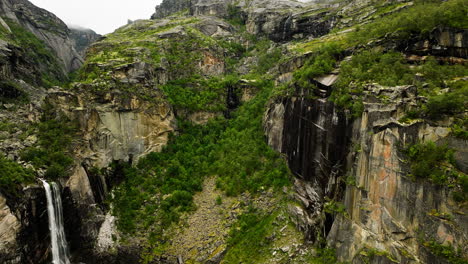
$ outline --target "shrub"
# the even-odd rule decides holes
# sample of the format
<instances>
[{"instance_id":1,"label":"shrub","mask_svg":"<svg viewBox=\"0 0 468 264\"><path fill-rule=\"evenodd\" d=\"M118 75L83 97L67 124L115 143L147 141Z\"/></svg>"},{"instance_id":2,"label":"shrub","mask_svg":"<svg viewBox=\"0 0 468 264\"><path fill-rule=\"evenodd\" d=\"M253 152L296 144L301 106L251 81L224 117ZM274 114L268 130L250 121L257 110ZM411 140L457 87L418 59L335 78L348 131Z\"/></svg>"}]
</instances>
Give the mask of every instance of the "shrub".
<instances>
[{"instance_id":1,"label":"shrub","mask_svg":"<svg viewBox=\"0 0 468 264\"><path fill-rule=\"evenodd\" d=\"M7 197L11 197L18 196L21 189L21 184L30 183L34 181L34 174L32 170L24 168L17 163L6 158L0 155L0 192Z\"/></svg>"},{"instance_id":2,"label":"shrub","mask_svg":"<svg viewBox=\"0 0 468 264\"><path fill-rule=\"evenodd\" d=\"M449 176L452 176L450 165L454 165L454 156L453 158L454 151L446 146L438 146L433 142L429 142L425 143L420 143L409 146L406 151L411 163L411 174L413 177L427 179L431 180L433 183L442 185L448 182Z\"/></svg>"},{"instance_id":3,"label":"shrub","mask_svg":"<svg viewBox=\"0 0 468 264\"><path fill-rule=\"evenodd\" d=\"M46 168L45 177L51 179L56 179L68 176L68 170L73 163L73 159L70 154L68 149L70 146L77 129L76 125L64 115L55 113L56 110L51 105L47 104L44 107L44 112L40 122L37 126L38 136L38 146L26 148L21 154L22 159L30 162L37 168Z\"/></svg>"}]
</instances>

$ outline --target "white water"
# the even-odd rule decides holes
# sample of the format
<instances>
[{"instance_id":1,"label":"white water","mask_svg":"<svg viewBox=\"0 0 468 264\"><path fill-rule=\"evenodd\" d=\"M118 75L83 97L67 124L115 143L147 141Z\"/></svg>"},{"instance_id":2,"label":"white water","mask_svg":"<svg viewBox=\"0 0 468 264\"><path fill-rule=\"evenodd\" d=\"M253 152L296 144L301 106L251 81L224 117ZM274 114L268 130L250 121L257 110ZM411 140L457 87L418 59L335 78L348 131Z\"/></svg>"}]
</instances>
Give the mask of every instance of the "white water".
<instances>
[{"instance_id":1,"label":"white water","mask_svg":"<svg viewBox=\"0 0 468 264\"><path fill-rule=\"evenodd\" d=\"M51 240L52 250L53 264L71 264L68 256L68 249L63 226L63 222L62 203L59 188L57 184L53 182L49 185L46 181L42 180L46 192L47 204L47 208L49 220L49 225Z\"/></svg>"}]
</instances>

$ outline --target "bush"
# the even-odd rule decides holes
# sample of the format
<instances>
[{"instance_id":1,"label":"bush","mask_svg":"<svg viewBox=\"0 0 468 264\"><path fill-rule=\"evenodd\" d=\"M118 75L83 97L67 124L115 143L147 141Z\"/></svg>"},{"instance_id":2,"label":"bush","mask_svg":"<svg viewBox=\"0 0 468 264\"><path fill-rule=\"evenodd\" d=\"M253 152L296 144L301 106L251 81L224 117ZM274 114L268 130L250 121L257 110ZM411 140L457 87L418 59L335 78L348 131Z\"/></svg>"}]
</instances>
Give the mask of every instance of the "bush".
<instances>
[{"instance_id":1,"label":"bush","mask_svg":"<svg viewBox=\"0 0 468 264\"><path fill-rule=\"evenodd\" d=\"M128 167L124 169L125 181L115 190L114 207L114 212L118 217L117 227L128 234L144 229L154 243L150 247L155 247L164 240L164 231L173 223L178 221L180 214L194 209L193 198L194 193L202 191L202 184L205 178L210 175L218 175L217 186L230 195L236 195L248 191L253 194L265 188L278 188L289 183L289 172L285 163L279 155L268 147L264 140L262 125L262 117L266 102L272 89L271 82L256 81L260 92L255 98L241 106L238 110L233 113L233 118L229 120L219 118L212 120L205 125L196 125L179 120L179 134L171 136L168 145L159 153L151 153L140 159L136 167ZM235 79L225 78L226 85L232 85Z\"/></svg>"},{"instance_id":2,"label":"bush","mask_svg":"<svg viewBox=\"0 0 468 264\"><path fill-rule=\"evenodd\" d=\"M6 158L0 155L0 192L7 197L14 197L18 196L21 189L21 184L29 183L33 182L35 178L32 170L24 168L17 163Z\"/></svg>"},{"instance_id":3,"label":"bush","mask_svg":"<svg viewBox=\"0 0 468 264\"><path fill-rule=\"evenodd\" d=\"M332 43L330 44L324 45L310 58L306 62L301 68L294 73L294 79L298 86L302 88L316 88L312 84L314 78L328 73L335 69L337 61L343 51L341 47L336 44Z\"/></svg>"},{"instance_id":4,"label":"bush","mask_svg":"<svg viewBox=\"0 0 468 264\"><path fill-rule=\"evenodd\" d=\"M452 90L446 93L429 97L428 103L422 108L424 113L431 119L438 119L445 115L452 115L460 113L463 113L468 106L468 81L465 86L461 88L456 90Z\"/></svg>"},{"instance_id":5,"label":"bush","mask_svg":"<svg viewBox=\"0 0 468 264\"><path fill-rule=\"evenodd\" d=\"M441 185L446 184L448 181L449 177L453 175L451 172L451 167L454 163L454 151L446 146L438 146L433 142L428 142L426 143L420 143L409 146L406 151L411 163L411 174L413 177L431 180L433 183Z\"/></svg>"},{"instance_id":6,"label":"bush","mask_svg":"<svg viewBox=\"0 0 468 264\"><path fill-rule=\"evenodd\" d=\"M77 126L73 123L64 115L55 113L55 109L47 103L44 107L44 112L40 122L37 126L38 136L38 146L27 148L21 153L21 157L23 160L31 162L36 168L46 168L45 177L54 180L68 176L68 171L73 163L73 159L69 153L69 149L77 129Z\"/></svg>"}]
</instances>

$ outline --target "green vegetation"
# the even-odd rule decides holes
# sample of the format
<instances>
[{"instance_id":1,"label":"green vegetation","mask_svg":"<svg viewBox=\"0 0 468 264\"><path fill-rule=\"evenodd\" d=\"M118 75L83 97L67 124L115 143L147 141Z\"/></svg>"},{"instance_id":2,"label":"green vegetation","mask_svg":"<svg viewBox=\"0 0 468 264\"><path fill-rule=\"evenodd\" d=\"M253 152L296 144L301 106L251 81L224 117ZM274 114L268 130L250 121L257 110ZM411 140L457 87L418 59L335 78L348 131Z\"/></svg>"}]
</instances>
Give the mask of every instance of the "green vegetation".
<instances>
[{"instance_id":1,"label":"green vegetation","mask_svg":"<svg viewBox=\"0 0 468 264\"><path fill-rule=\"evenodd\" d=\"M59 84L61 82L66 80L66 76L61 72L61 68L58 63L54 55L45 44L32 33L28 31L21 26L7 19L6 20L12 32L11 40L20 47L22 48L25 53L25 57L31 65L34 65L38 71L34 80L28 80L48 87ZM24 78L29 76L20 76Z\"/></svg>"},{"instance_id":2,"label":"green vegetation","mask_svg":"<svg viewBox=\"0 0 468 264\"><path fill-rule=\"evenodd\" d=\"M38 146L25 149L21 156L23 160L30 162L34 165L36 169L45 168L46 170L44 177L53 180L68 176L69 171L68 171L73 163L73 159L69 152L70 145L76 132L76 125L71 122L67 117L62 114L55 113L55 109L49 104L44 105L44 112L40 121L37 125L38 141Z\"/></svg>"},{"instance_id":3,"label":"green vegetation","mask_svg":"<svg viewBox=\"0 0 468 264\"><path fill-rule=\"evenodd\" d=\"M411 176L417 178L428 179L434 183L442 185L447 183L449 178L453 178L456 176L452 170L452 166L454 165L454 156L453 158L454 151L446 146L439 146L432 142L428 142L426 143L419 143L409 146L406 151L411 163Z\"/></svg>"},{"instance_id":4,"label":"green vegetation","mask_svg":"<svg viewBox=\"0 0 468 264\"><path fill-rule=\"evenodd\" d=\"M28 95L24 92L23 92L21 88L18 84L13 81L9 80L4 80L0 81L0 103L13 103L18 104L25 103L29 101Z\"/></svg>"},{"instance_id":5,"label":"green vegetation","mask_svg":"<svg viewBox=\"0 0 468 264\"><path fill-rule=\"evenodd\" d=\"M168 99L169 103L175 107L193 111L202 110L217 112L226 110L225 101L227 93L227 89L230 85L232 87L236 84L238 80L236 76L226 76L223 78L219 78L213 77L209 79L206 79L199 75L194 75L190 78L180 79L169 82L161 87Z\"/></svg>"},{"instance_id":6,"label":"green vegetation","mask_svg":"<svg viewBox=\"0 0 468 264\"><path fill-rule=\"evenodd\" d=\"M445 26L459 28L468 28L468 19L466 15L468 11L468 4L463 0L451 0L447 1L433 0L422 0L415 1L414 5L369 24L363 26L358 30L350 35L348 38L357 44L364 44L373 39L378 39L387 36L393 39L407 39L414 34L424 37L428 36L431 31L436 27Z\"/></svg>"},{"instance_id":7,"label":"green vegetation","mask_svg":"<svg viewBox=\"0 0 468 264\"><path fill-rule=\"evenodd\" d=\"M173 136L167 146L159 153L152 153L141 159L136 167L124 168L125 182L115 191L114 212L119 216L118 227L126 233L133 233L143 229L148 235L154 258L157 256L157 249L164 237L164 232L172 223L177 222L181 213L195 209L192 198L195 192L201 191L204 178L211 175L218 175L217 186L223 190L229 195L237 195L247 191L253 193L266 188L283 186L289 183L288 177L289 173L286 165L281 157L267 146L263 138L262 119L265 104L272 89L272 83L256 81L261 91L256 97L239 108L230 120L219 118L211 121L205 126L180 121L179 125L180 129L178 137ZM144 257L151 259L151 252Z\"/></svg>"},{"instance_id":8,"label":"green vegetation","mask_svg":"<svg viewBox=\"0 0 468 264\"><path fill-rule=\"evenodd\" d=\"M419 88L420 94L428 96L429 100L428 104L420 107L412 116L420 116L435 119L439 118L443 115L453 115L462 112L466 107L468 96L468 81L459 80L449 83L449 92L441 94L439 94L441 88L446 86L445 80L452 80L468 75L468 68L462 65L453 65L439 64L434 58L430 57L424 62L418 65L410 65L401 53L395 52L384 53L379 50L363 50L353 56L351 60L341 63L340 76L332 93L331 99L339 106L353 110L354 115L359 116L363 109L361 100L365 85L371 83L377 83L384 86L415 85ZM416 78L417 74L421 78Z\"/></svg>"},{"instance_id":9,"label":"green vegetation","mask_svg":"<svg viewBox=\"0 0 468 264\"><path fill-rule=\"evenodd\" d=\"M468 260L467 260L463 258L461 249L457 250L457 251L450 245L443 245L439 243L438 244L435 240L431 240L429 241L423 242L423 244L431 253L435 255L443 258L449 261L449 263L456 264L467 264Z\"/></svg>"},{"instance_id":10,"label":"green vegetation","mask_svg":"<svg viewBox=\"0 0 468 264\"><path fill-rule=\"evenodd\" d=\"M6 158L0 155L0 192L8 198L14 197L18 196L21 189L21 184L24 184L33 182L35 178L32 170L23 168L22 166L17 163Z\"/></svg>"},{"instance_id":11,"label":"green vegetation","mask_svg":"<svg viewBox=\"0 0 468 264\"><path fill-rule=\"evenodd\" d=\"M341 263L337 261L336 254L336 249L324 246L320 248L316 248L316 252L317 252L316 256L311 256L307 258L307 262L305 263L314 264L337 264Z\"/></svg>"},{"instance_id":12,"label":"green vegetation","mask_svg":"<svg viewBox=\"0 0 468 264\"><path fill-rule=\"evenodd\" d=\"M464 140L468 140L468 129L467 131L468 125L468 118L464 117L466 118L454 120L455 121L451 129L452 131L452 135L457 138L463 139Z\"/></svg>"},{"instance_id":13,"label":"green vegetation","mask_svg":"<svg viewBox=\"0 0 468 264\"><path fill-rule=\"evenodd\" d=\"M389 252L381 250L376 248L366 247L359 252L359 255L361 259L364 263L373 263L371 262L374 258L379 257L383 257L390 261L394 263L399 263Z\"/></svg>"},{"instance_id":14,"label":"green vegetation","mask_svg":"<svg viewBox=\"0 0 468 264\"><path fill-rule=\"evenodd\" d=\"M274 221L278 215L277 213L269 214L264 213L256 209L251 207L244 213L240 215L236 223L231 227L230 236L228 243L228 250L226 255L223 260L226 264L247 263L257 263L266 255L271 254L269 246L273 241L266 238L271 234L273 230L272 226Z\"/></svg>"},{"instance_id":15,"label":"green vegetation","mask_svg":"<svg viewBox=\"0 0 468 264\"><path fill-rule=\"evenodd\" d=\"M464 203L462 202L468 201L468 175L462 173L458 173L456 181L457 185L455 190L453 191L452 196L455 201L459 203Z\"/></svg>"},{"instance_id":16,"label":"green vegetation","mask_svg":"<svg viewBox=\"0 0 468 264\"><path fill-rule=\"evenodd\" d=\"M330 44L324 45L315 53L307 60L303 67L302 67L294 73L294 79L299 87L308 89L312 89L316 88L313 82L313 78L321 76L326 74L330 72L335 69L339 57L343 51L337 44L331 43Z\"/></svg>"},{"instance_id":17,"label":"green vegetation","mask_svg":"<svg viewBox=\"0 0 468 264\"><path fill-rule=\"evenodd\" d=\"M323 209L326 213L334 215L339 214L341 214L347 217L346 206L340 202L328 199L328 197L324 197L327 201L324 205Z\"/></svg>"}]
</instances>

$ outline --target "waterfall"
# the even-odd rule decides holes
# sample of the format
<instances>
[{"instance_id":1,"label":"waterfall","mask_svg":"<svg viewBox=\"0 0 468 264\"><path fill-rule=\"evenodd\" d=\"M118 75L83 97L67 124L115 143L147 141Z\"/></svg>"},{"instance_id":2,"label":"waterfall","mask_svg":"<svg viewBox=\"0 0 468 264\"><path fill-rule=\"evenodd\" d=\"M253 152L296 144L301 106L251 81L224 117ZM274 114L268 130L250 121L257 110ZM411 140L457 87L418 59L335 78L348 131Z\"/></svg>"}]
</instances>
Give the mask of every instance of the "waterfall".
<instances>
[{"instance_id":1,"label":"waterfall","mask_svg":"<svg viewBox=\"0 0 468 264\"><path fill-rule=\"evenodd\" d=\"M47 203L47 208L49 220L49 225L51 240L52 250L53 264L71 264L68 256L68 249L63 226L63 221L62 204L60 192L59 188L57 184L53 182L50 184L43 180L41 180L45 189L46 193Z\"/></svg>"}]
</instances>

